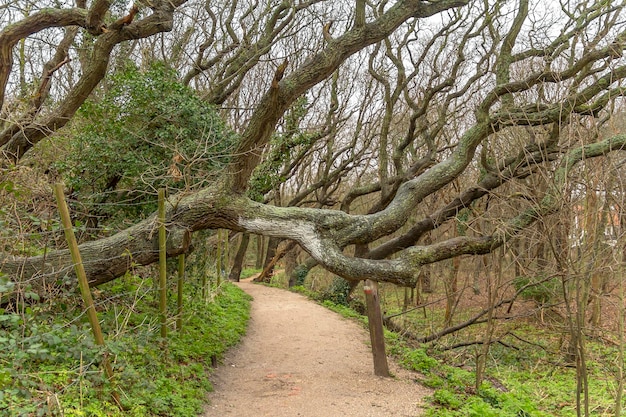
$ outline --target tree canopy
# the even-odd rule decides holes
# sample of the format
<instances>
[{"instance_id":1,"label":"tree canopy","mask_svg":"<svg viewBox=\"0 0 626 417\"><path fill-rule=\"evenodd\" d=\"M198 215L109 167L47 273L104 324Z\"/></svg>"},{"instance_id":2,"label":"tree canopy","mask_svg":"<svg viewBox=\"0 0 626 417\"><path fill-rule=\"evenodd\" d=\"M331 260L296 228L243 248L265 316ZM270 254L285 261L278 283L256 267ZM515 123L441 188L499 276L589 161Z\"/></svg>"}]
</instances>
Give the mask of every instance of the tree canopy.
<instances>
[{"instance_id":1,"label":"tree canopy","mask_svg":"<svg viewBox=\"0 0 626 417\"><path fill-rule=\"evenodd\" d=\"M309 267L315 263L348 280L372 279L413 286L422 266L463 255L488 253L510 241L541 219L563 208L582 162L623 149L626 139L614 122L621 111L626 64L622 56L626 46L625 3L612 1L540 2L536 1L400 0L394 2L336 1L170 1L137 2L139 13L129 13L113 1L13 2L0 7L0 146L4 168L27 163L41 145L57 140L67 145L67 158L57 162L73 190L89 198L106 191L147 191L163 184L172 165L187 160L189 172L174 165L189 182L171 191L167 213L169 256L189 251L190 233L218 227L296 241L310 256ZM148 264L157 261L155 215L148 215L118 233L84 242L81 249L92 285L118 278L133 264ZM0 255L1 270L15 279L39 279L72 274L69 254L61 248L40 256ZM459 222L459 213L466 209L488 221L479 229L466 219L470 232L441 234L434 240L424 239L428 233ZM87 174L84 165L99 166L100 172ZM170 181L180 173L170 170ZM77 149L93 149L84 155Z\"/></svg>"}]
</instances>

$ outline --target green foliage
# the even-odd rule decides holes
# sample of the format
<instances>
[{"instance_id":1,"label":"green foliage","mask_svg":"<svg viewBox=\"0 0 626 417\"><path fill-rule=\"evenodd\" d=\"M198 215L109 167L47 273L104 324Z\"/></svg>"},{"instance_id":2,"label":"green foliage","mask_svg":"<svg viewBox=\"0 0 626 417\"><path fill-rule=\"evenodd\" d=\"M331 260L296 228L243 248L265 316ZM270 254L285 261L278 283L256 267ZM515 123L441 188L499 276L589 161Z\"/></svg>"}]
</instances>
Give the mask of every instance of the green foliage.
<instances>
[{"instance_id":1,"label":"green foliage","mask_svg":"<svg viewBox=\"0 0 626 417\"><path fill-rule=\"evenodd\" d=\"M262 272L262 269L252 268L244 268L241 273L240 275L240 279L243 279L248 278L261 272Z\"/></svg>"},{"instance_id":2,"label":"green foliage","mask_svg":"<svg viewBox=\"0 0 626 417\"><path fill-rule=\"evenodd\" d=\"M410 369L422 368L426 370L427 377L423 383L435 389L432 399L433 406L428 410L427 415L432 416L448 416L460 417L471 416L482 417L486 416L499 417L507 417L511 416L528 417L533 416L538 417L550 415L537 409L527 392L514 390L504 392L497 389L487 382L483 382L477 393L474 389L475 374L469 371L439 363L436 359L429 357L423 350L417 350L417 354L410 350L403 356L411 358L418 358L411 363L423 364L417 367L413 365Z\"/></svg>"},{"instance_id":3,"label":"green foliage","mask_svg":"<svg viewBox=\"0 0 626 417\"><path fill-rule=\"evenodd\" d=\"M6 275L1 272L0 273L0 298L2 294L2 293L6 293L10 292L14 289L15 285L15 283L10 280Z\"/></svg>"},{"instance_id":4,"label":"green foliage","mask_svg":"<svg viewBox=\"0 0 626 417\"><path fill-rule=\"evenodd\" d=\"M318 295L303 285L297 285L290 288L289 289L290 291L298 293L303 295L314 300L317 296Z\"/></svg>"},{"instance_id":5,"label":"green foliage","mask_svg":"<svg viewBox=\"0 0 626 417\"><path fill-rule=\"evenodd\" d=\"M177 81L175 72L160 62L142 71L129 62L124 68L112 76L101 95L84 103L70 133L69 152L66 158L56 164L66 182L88 208L93 212L97 204L110 203L105 206L98 206L96 214L107 217L116 214L139 216L155 210L154 190L164 186L173 189L202 186L209 183L220 169L224 167L235 141L234 137L213 107L206 104L190 89Z\"/></svg>"},{"instance_id":6,"label":"green foliage","mask_svg":"<svg viewBox=\"0 0 626 417\"><path fill-rule=\"evenodd\" d=\"M504 408L510 408L516 405L524 410L531 416L554 416L565 417L576 416L575 403L576 388L575 369L555 366L526 366L518 363L501 366L493 370L493 374L506 385L510 392L506 393L502 404ZM614 406L614 385L615 375L611 375L616 369L606 368L598 372L591 365L589 369L590 385L590 399L595 411L592 415L603 416L614 416L611 411ZM595 351L600 345L590 341L587 345L589 357L595 357ZM614 349L611 362L614 366L616 355ZM532 358L529 362L534 364L536 358ZM542 414L534 410L542 410Z\"/></svg>"},{"instance_id":7,"label":"green foliage","mask_svg":"<svg viewBox=\"0 0 626 417\"><path fill-rule=\"evenodd\" d=\"M350 284L348 281L340 277L335 277L330 285L324 292L320 294L319 299L323 301L327 300L339 305L349 306Z\"/></svg>"},{"instance_id":8,"label":"green foliage","mask_svg":"<svg viewBox=\"0 0 626 417\"><path fill-rule=\"evenodd\" d=\"M401 364L409 369L410 369L424 373L428 373L439 365L438 361L428 356L424 350L420 349L415 349L413 350L406 350L400 361Z\"/></svg>"},{"instance_id":9,"label":"green foliage","mask_svg":"<svg viewBox=\"0 0 626 417\"><path fill-rule=\"evenodd\" d=\"M307 276L309 272L309 268L303 265L298 265L295 269L293 273L296 277L295 282L295 286L303 286Z\"/></svg>"},{"instance_id":10,"label":"green foliage","mask_svg":"<svg viewBox=\"0 0 626 417\"><path fill-rule=\"evenodd\" d=\"M454 409L458 409L462 403L462 399L460 398L454 393L446 389L440 389L436 390L433 396L433 399L435 403L444 407Z\"/></svg>"},{"instance_id":11,"label":"green foliage","mask_svg":"<svg viewBox=\"0 0 626 417\"><path fill-rule=\"evenodd\" d=\"M252 176L248 193L251 198L257 201L262 201L264 195L275 188L287 179L281 175L282 169L298 152L309 148L316 138L314 134L304 132L299 128L300 123L306 115L307 107L307 100L305 96L301 96L292 106L285 116L285 128L284 132L275 134L270 141L269 147L270 151L267 157L256 168Z\"/></svg>"},{"instance_id":12,"label":"green foliage","mask_svg":"<svg viewBox=\"0 0 626 417\"><path fill-rule=\"evenodd\" d=\"M508 391L502 391L493 387L489 382L483 382L477 393L474 388L475 376L474 372L443 364L438 360L430 356L422 349L413 349L403 345L399 349L396 343L396 352L400 357L400 363L406 367L426 374L423 384L435 389L432 399L432 406L427 412L427 416L448 416L453 417L478 416L507 417L511 416L528 417L546 417L550 415L537 409L534 398L525 389L512 389Z\"/></svg>"},{"instance_id":13,"label":"green foliage","mask_svg":"<svg viewBox=\"0 0 626 417\"><path fill-rule=\"evenodd\" d=\"M80 304L77 296L59 300L52 310L40 303L26 308L20 313L0 312L0 415L24 416L38 415L93 416L196 416L201 410L207 391L212 389L208 379L212 358L218 358L244 334L249 314L249 297L238 288L227 284L220 287L218 296L209 304L199 298L190 284L185 294L184 332L172 332L170 338L164 341L159 338L156 299L150 280L128 275L104 286L95 293L103 329L108 336L106 348L114 368L114 380L109 382L103 377L101 364L103 349L94 345L89 325L76 320L83 313L80 309L70 307ZM125 408L123 413L114 403L110 394L117 391Z\"/></svg>"},{"instance_id":14,"label":"green foliage","mask_svg":"<svg viewBox=\"0 0 626 417\"><path fill-rule=\"evenodd\" d=\"M341 315L346 318L354 318L360 321L365 324L367 323L367 318L363 316L349 307L342 304L335 303L330 300L325 300L321 302L323 306Z\"/></svg>"},{"instance_id":15,"label":"green foliage","mask_svg":"<svg viewBox=\"0 0 626 417\"><path fill-rule=\"evenodd\" d=\"M557 278L547 278L544 276L531 277L523 276L519 276L514 279L513 283L516 290L521 292L520 294L522 298L535 301L537 304L542 305L549 303L559 296L561 283Z\"/></svg>"},{"instance_id":16,"label":"green foliage","mask_svg":"<svg viewBox=\"0 0 626 417\"><path fill-rule=\"evenodd\" d=\"M530 395L527 389L510 389L509 391L497 389L488 382L484 382L478 391L475 390L475 372L450 365L432 356L423 348L417 349L406 344L399 335L392 333L385 333L386 341L389 348L389 352L398 358L398 362L405 368L422 373L425 377L420 381L423 385L435 389L431 401L432 405L426 411L427 416L437 417L446 416L451 417L484 416L507 417L511 416L528 417L546 417L550 415L537 409L535 396ZM521 382L520 387L527 385Z\"/></svg>"}]
</instances>

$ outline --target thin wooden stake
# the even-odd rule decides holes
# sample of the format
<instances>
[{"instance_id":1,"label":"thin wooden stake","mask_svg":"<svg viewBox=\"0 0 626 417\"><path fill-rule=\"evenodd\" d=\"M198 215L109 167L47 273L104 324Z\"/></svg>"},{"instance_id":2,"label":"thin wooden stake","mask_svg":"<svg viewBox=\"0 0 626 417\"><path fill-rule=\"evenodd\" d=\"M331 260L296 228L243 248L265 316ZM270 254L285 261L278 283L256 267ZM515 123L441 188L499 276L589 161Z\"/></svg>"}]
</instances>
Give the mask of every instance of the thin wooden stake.
<instances>
[{"instance_id":1,"label":"thin wooden stake","mask_svg":"<svg viewBox=\"0 0 626 417\"><path fill-rule=\"evenodd\" d=\"M95 308L78 245L75 237L68 207L65 200L64 191L64 187L62 183L56 183L54 189L55 195L66 238L75 270L84 304L85 304L87 316L90 323L96 344L103 347L105 344L103 335ZM113 371L105 352L103 359L103 365L105 373L108 379L112 381L113 375ZM115 391L111 394L117 405L121 407L119 397Z\"/></svg>"},{"instance_id":2,"label":"thin wooden stake","mask_svg":"<svg viewBox=\"0 0 626 417\"><path fill-rule=\"evenodd\" d=\"M207 283L206 270L203 270L202 272L201 285L201 296L203 301L207 301L208 294L207 293Z\"/></svg>"},{"instance_id":3,"label":"thin wooden stake","mask_svg":"<svg viewBox=\"0 0 626 417\"><path fill-rule=\"evenodd\" d=\"M166 294L166 283L167 277L166 262L167 258L166 247L165 211L165 192L162 188L158 190L158 204L159 244L159 306L161 327L160 332L162 338L167 338L167 317Z\"/></svg>"},{"instance_id":4,"label":"thin wooden stake","mask_svg":"<svg viewBox=\"0 0 626 417\"><path fill-rule=\"evenodd\" d=\"M185 265L185 254L181 254L178 258L178 270L177 293L177 312L176 329L180 332L182 328L182 321L183 299L183 288Z\"/></svg>"},{"instance_id":5,"label":"thin wooden stake","mask_svg":"<svg viewBox=\"0 0 626 417\"><path fill-rule=\"evenodd\" d=\"M223 236L222 229L217 229L217 256L216 263L217 277L217 281L216 285L219 287L221 284L222 272L223 240Z\"/></svg>"},{"instance_id":6,"label":"thin wooden stake","mask_svg":"<svg viewBox=\"0 0 626 417\"><path fill-rule=\"evenodd\" d=\"M386 356L384 336L382 315L380 307L380 302L378 294L378 282L371 280L365 280L364 289L366 300L368 323L372 348L374 367L374 373L378 376L389 377L390 373Z\"/></svg>"},{"instance_id":7,"label":"thin wooden stake","mask_svg":"<svg viewBox=\"0 0 626 417\"><path fill-rule=\"evenodd\" d=\"M223 275L223 279L226 279L228 277L228 273L230 265L230 240L229 242L230 235L230 231L227 229L224 230L225 238L225 244L223 265L222 265L224 273Z\"/></svg>"}]
</instances>

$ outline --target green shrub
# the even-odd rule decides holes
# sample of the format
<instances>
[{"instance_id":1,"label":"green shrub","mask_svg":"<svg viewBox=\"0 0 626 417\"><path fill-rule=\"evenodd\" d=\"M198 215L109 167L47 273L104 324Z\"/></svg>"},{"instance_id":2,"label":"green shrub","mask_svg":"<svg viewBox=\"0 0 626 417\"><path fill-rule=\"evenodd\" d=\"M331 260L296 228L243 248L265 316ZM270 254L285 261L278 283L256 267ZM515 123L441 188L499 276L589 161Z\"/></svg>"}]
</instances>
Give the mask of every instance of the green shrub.
<instances>
[{"instance_id":1,"label":"green shrub","mask_svg":"<svg viewBox=\"0 0 626 417\"><path fill-rule=\"evenodd\" d=\"M349 305L350 283L346 280L340 277L335 277L330 285L319 297L321 301L330 301L336 304L342 305L348 307Z\"/></svg>"},{"instance_id":2,"label":"green shrub","mask_svg":"<svg viewBox=\"0 0 626 417\"><path fill-rule=\"evenodd\" d=\"M452 409L458 409L462 403L462 399L453 392L446 389L439 389L434 392L433 396L434 402L442 406Z\"/></svg>"},{"instance_id":3,"label":"green shrub","mask_svg":"<svg viewBox=\"0 0 626 417\"><path fill-rule=\"evenodd\" d=\"M414 349L412 350L407 350L401 358L400 360L401 364L409 369L424 373L428 373L439 366L439 363L436 359L429 357L423 349Z\"/></svg>"},{"instance_id":4,"label":"green shrub","mask_svg":"<svg viewBox=\"0 0 626 417\"><path fill-rule=\"evenodd\" d=\"M208 303L194 294L196 290L192 285L186 286L183 331L171 333L166 342L159 337L158 314L152 283L139 277L127 276L100 287L97 293L98 313L107 337L106 349L113 365L114 379L108 382L102 372L103 348L95 346L89 325L81 322L80 298L66 298L67 308L63 310L38 304L25 308L22 315L0 310L0 415L23 416L55 415L76 416L158 416L195 417L201 411L207 393L211 388L208 378L213 360L217 359L244 334L249 314L249 297L235 285L222 285L212 303ZM111 398L116 391L125 409L121 411ZM170 305L169 311L174 311L174 305Z\"/></svg>"},{"instance_id":5,"label":"green shrub","mask_svg":"<svg viewBox=\"0 0 626 417\"><path fill-rule=\"evenodd\" d=\"M306 266L302 265L298 265L294 271L293 274L296 276L294 286L303 286L306 278L309 272L309 270Z\"/></svg>"},{"instance_id":6,"label":"green shrub","mask_svg":"<svg viewBox=\"0 0 626 417\"><path fill-rule=\"evenodd\" d=\"M101 92L82 105L72 125L68 142L70 150L65 158L56 163L56 167L63 176L66 183L92 214L107 218L117 215L125 218L142 216L156 210L155 190L163 186L171 190L205 186L211 182L228 161L236 140L235 135L228 129L215 108L207 104L190 88L177 81L175 72L159 61L144 70L138 69L133 62L128 62L123 68L114 74Z\"/></svg>"},{"instance_id":7,"label":"green shrub","mask_svg":"<svg viewBox=\"0 0 626 417\"><path fill-rule=\"evenodd\" d=\"M522 298L535 301L537 304L542 305L546 304L557 298L560 292L560 281L556 278L548 278L544 276L531 277L525 276L519 276L514 279L513 284L517 291L522 290L520 294Z\"/></svg>"}]
</instances>

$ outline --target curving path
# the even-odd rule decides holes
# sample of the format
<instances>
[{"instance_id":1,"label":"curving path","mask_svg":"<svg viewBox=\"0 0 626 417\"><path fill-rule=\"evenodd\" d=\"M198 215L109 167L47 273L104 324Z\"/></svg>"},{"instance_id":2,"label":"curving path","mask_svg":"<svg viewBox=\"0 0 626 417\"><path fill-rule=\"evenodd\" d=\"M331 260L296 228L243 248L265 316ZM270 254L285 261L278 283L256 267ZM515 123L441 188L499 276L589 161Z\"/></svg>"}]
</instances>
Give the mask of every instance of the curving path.
<instances>
[{"instance_id":1,"label":"curving path","mask_svg":"<svg viewBox=\"0 0 626 417\"><path fill-rule=\"evenodd\" d=\"M254 297L248 331L241 344L229 352L222 364L211 377L215 390L210 396L204 417L258 417L262 416L283 417L333 417L337 416L386 417L420 416L423 396L431 394L427 389L413 382L415 375L390 364L395 378L374 377L371 353L368 346L369 338L367 332L356 323L345 319L295 293L241 281L239 286Z\"/></svg>"}]
</instances>

